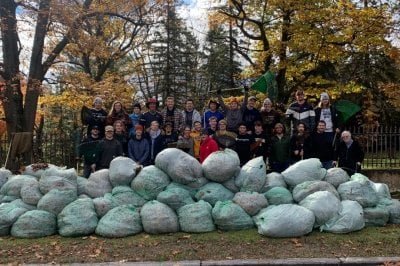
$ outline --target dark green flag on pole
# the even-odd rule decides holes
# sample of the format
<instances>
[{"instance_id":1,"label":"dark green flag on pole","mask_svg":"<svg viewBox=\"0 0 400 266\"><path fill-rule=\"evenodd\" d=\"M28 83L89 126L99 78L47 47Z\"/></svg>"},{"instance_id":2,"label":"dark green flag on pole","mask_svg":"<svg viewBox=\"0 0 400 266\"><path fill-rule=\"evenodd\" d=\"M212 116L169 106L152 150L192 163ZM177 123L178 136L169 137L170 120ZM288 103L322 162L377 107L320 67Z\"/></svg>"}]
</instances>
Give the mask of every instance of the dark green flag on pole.
<instances>
[{"instance_id":1,"label":"dark green flag on pole","mask_svg":"<svg viewBox=\"0 0 400 266\"><path fill-rule=\"evenodd\" d=\"M270 71L268 71L262 75L251 87L251 89L264 93L268 94L268 97L273 101L275 101L277 97L277 84L276 82L274 73Z\"/></svg>"},{"instance_id":2,"label":"dark green flag on pole","mask_svg":"<svg viewBox=\"0 0 400 266\"><path fill-rule=\"evenodd\" d=\"M340 124L344 124L353 116L361 110L361 107L354 103L348 100L340 100L336 102L335 106L338 112L338 119Z\"/></svg>"}]
</instances>

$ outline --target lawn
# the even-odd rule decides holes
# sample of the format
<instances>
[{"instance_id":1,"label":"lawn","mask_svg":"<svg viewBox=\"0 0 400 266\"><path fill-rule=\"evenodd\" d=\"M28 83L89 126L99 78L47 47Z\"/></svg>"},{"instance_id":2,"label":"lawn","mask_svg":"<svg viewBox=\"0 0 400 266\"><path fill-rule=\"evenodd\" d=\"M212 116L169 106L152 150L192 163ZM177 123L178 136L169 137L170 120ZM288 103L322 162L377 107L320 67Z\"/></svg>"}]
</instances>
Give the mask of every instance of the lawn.
<instances>
[{"instance_id":1,"label":"lawn","mask_svg":"<svg viewBox=\"0 0 400 266\"><path fill-rule=\"evenodd\" d=\"M368 227L360 231L347 234L332 234L315 230L307 236L296 238L269 238L259 235L255 229L231 232L223 232L217 231L209 233L197 234L179 233L160 235L149 235L144 233L129 237L117 239L107 239L96 236L91 236L75 238L66 238L57 236L35 239L18 239L11 237L0 237L0 264L41 263L71 263L144 261L210 260L252 259L305 258L324 257L328 258L347 257L361 257L400 256L400 225L389 225L384 227Z\"/></svg>"}]
</instances>

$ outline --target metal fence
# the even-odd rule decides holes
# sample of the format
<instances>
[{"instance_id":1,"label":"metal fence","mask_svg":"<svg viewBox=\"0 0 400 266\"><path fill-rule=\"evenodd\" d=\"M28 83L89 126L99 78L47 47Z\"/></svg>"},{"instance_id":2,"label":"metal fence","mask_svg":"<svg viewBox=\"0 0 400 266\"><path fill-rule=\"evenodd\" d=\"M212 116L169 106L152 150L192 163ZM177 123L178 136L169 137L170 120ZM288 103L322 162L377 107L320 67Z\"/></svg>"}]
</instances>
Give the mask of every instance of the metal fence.
<instances>
[{"instance_id":1,"label":"metal fence","mask_svg":"<svg viewBox=\"0 0 400 266\"><path fill-rule=\"evenodd\" d=\"M360 142L364 149L365 153L365 158L363 165L363 169L400 169L400 126L391 126L367 127L357 127L351 128L352 135ZM81 137L81 131L75 132L61 131L44 132L41 136L34 136L34 162L42 162L51 163L59 166L76 167L76 154L77 146ZM4 166L6 159L9 146L6 136L0 137L0 160L1 166Z\"/></svg>"}]
</instances>

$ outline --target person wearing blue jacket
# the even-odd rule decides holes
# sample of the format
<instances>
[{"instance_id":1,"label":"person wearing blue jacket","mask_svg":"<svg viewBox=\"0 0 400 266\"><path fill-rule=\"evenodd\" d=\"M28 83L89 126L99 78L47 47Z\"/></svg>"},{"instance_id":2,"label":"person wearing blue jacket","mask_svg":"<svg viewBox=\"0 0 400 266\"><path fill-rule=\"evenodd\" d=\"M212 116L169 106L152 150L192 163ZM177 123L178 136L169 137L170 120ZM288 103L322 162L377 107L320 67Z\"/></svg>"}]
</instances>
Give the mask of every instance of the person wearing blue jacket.
<instances>
[{"instance_id":1,"label":"person wearing blue jacket","mask_svg":"<svg viewBox=\"0 0 400 266\"><path fill-rule=\"evenodd\" d=\"M138 124L135 128L135 136L130 139L128 145L128 156L138 164L143 166L147 166L149 164L149 160L150 146L148 140L143 136L143 132L144 130L142 125Z\"/></svg>"}]
</instances>

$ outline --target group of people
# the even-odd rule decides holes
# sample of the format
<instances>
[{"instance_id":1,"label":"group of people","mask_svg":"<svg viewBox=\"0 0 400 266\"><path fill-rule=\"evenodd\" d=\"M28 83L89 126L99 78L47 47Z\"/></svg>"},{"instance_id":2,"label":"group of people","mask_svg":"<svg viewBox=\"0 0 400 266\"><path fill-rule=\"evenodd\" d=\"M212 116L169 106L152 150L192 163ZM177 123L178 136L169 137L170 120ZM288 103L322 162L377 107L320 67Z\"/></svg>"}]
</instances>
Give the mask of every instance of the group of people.
<instances>
[{"instance_id":1,"label":"group of people","mask_svg":"<svg viewBox=\"0 0 400 266\"><path fill-rule=\"evenodd\" d=\"M265 99L260 110L256 108L257 98L249 95L246 87L244 97L241 103L234 97L230 98L229 104L225 104L220 90L217 91L218 101L209 100L207 112L202 113L195 109L193 99L187 99L183 110L176 108L174 97L167 97L163 108L159 111L159 101L154 98L149 98L146 104L146 111L142 113L142 106L138 103L133 104L132 113L128 115L121 101L115 101L109 113L102 108L102 99L96 96L93 106L84 122L88 127L87 135L80 145L79 151L84 160L84 176L88 177L92 172L109 167L111 160L118 156L127 156L140 165L145 166L153 164L158 153L169 146L179 148L198 159L201 163L213 152L227 148L235 150L238 154L241 166L253 158L263 156L271 171L282 172L291 164L306 158L319 158L326 169L337 165L350 173L359 171L364 155L362 148L356 140L352 139L350 131L341 131L337 119L337 113L327 94L322 92L319 105L315 109L306 102L303 90L296 91L296 101L290 104L285 114L275 110L270 99ZM291 133L286 133L285 124L291 122Z\"/></svg>"}]
</instances>

